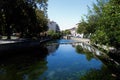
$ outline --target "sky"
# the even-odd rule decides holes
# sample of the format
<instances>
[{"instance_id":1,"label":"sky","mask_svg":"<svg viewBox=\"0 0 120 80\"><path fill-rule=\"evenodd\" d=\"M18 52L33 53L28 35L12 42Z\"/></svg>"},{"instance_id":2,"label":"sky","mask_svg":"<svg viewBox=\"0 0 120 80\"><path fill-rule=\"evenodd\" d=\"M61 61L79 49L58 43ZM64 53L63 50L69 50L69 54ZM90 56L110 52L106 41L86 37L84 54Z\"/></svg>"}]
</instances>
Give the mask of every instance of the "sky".
<instances>
[{"instance_id":1,"label":"sky","mask_svg":"<svg viewBox=\"0 0 120 80\"><path fill-rule=\"evenodd\" d=\"M82 16L83 18L85 14L86 16L88 12L88 8L87 6L91 7L92 5L96 0L48 0L48 17L51 21L55 21L59 26L61 30L69 29L75 27L76 24L80 22L81 18Z\"/></svg>"}]
</instances>

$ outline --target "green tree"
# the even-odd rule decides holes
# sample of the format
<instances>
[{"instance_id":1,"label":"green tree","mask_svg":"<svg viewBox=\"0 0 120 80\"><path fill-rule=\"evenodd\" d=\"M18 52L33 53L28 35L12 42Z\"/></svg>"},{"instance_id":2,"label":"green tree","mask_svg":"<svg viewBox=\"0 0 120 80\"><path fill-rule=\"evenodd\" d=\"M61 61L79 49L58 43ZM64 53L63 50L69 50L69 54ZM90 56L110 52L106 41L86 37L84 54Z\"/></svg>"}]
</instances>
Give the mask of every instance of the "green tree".
<instances>
[{"instance_id":1,"label":"green tree","mask_svg":"<svg viewBox=\"0 0 120 80\"><path fill-rule=\"evenodd\" d=\"M48 29L47 23L48 23L47 17L46 17L44 12L38 9L36 9L36 13L38 25L39 29L38 28L39 31L37 32L41 32L49 30Z\"/></svg>"},{"instance_id":2,"label":"green tree","mask_svg":"<svg viewBox=\"0 0 120 80\"><path fill-rule=\"evenodd\" d=\"M64 36L65 35L70 35L71 34L70 30L66 30L62 32Z\"/></svg>"},{"instance_id":3,"label":"green tree","mask_svg":"<svg viewBox=\"0 0 120 80\"><path fill-rule=\"evenodd\" d=\"M120 1L116 0L97 0L97 3L92 5L94 6L93 7L91 11L89 8L89 13L86 17L87 20L83 20L79 23L78 28L77 32L78 31L80 33L88 34L91 33L92 35L91 34L91 39L92 43L96 43L99 44L111 46L116 47L114 48L118 49L120 45L120 25L119 27L120 21L120 5L119 7Z\"/></svg>"},{"instance_id":4,"label":"green tree","mask_svg":"<svg viewBox=\"0 0 120 80\"><path fill-rule=\"evenodd\" d=\"M77 32L80 33L84 33L86 35L92 34L96 31L99 26L98 25L99 20L102 14L102 10L104 5L107 1L108 0L97 0L97 4L93 4L93 9L91 10L89 6L88 9L88 15L85 16L87 20L84 20L83 17L81 21L78 25L78 27Z\"/></svg>"},{"instance_id":5,"label":"green tree","mask_svg":"<svg viewBox=\"0 0 120 80\"><path fill-rule=\"evenodd\" d=\"M81 34L82 33L87 34L88 33L86 27L87 29L88 24L83 18L82 20L78 25L77 32Z\"/></svg>"},{"instance_id":6,"label":"green tree","mask_svg":"<svg viewBox=\"0 0 120 80\"><path fill-rule=\"evenodd\" d=\"M38 10L42 12L44 14L41 16L45 16L47 15L46 11L47 13L47 0L6 0L8 1L1 0L0 3L0 23L4 23L2 24L1 25L0 30L4 31L2 30L5 29L5 33L7 34L9 40L10 38L10 36L13 31L16 32L17 32L21 33L21 37L26 36L28 37L29 35L29 37L34 35L34 36L38 34L38 29L47 29L42 27L46 27L45 24L47 24L46 20L47 17L41 17L46 19L38 19L37 15L38 16L38 14L36 12L36 10ZM45 4L43 5L40 4ZM44 22L44 25L43 23Z\"/></svg>"},{"instance_id":7,"label":"green tree","mask_svg":"<svg viewBox=\"0 0 120 80\"><path fill-rule=\"evenodd\" d=\"M48 32L47 32L49 36L53 39L59 39L60 37L60 32L56 32L53 30L48 30Z\"/></svg>"},{"instance_id":8,"label":"green tree","mask_svg":"<svg viewBox=\"0 0 120 80\"><path fill-rule=\"evenodd\" d=\"M119 15L120 11L120 7L119 4L120 2L116 0L110 0L109 2L105 4L103 9L102 10L102 14L100 18L99 19L99 24L97 25L98 27L94 34L94 36L92 38L93 41L97 41L98 43L107 45L112 46L116 47L114 48L119 48L120 44L120 25L119 27L120 21L119 22L120 17L120 13Z\"/></svg>"}]
</instances>

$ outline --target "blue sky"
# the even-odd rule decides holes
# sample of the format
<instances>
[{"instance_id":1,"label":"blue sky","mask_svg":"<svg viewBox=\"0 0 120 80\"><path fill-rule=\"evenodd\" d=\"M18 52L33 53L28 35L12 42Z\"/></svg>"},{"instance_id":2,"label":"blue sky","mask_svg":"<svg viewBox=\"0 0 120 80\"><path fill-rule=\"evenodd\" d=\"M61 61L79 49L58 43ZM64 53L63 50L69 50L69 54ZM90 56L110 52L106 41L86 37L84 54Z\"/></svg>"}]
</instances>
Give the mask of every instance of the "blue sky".
<instances>
[{"instance_id":1,"label":"blue sky","mask_svg":"<svg viewBox=\"0 0 120 80\"><path fill-rule=\"evenodd\" d=\"M49 19L54 21L57 22L58 26L59 25L61 30L69 29L73 27L78 23L80 22L82 15L83 17L86 13L87 15L88 10L87 5L90 6L94 3L93 2L97 1L95 0L49 0L48 3L48 17Z\"/></svg>"}]
</instances>

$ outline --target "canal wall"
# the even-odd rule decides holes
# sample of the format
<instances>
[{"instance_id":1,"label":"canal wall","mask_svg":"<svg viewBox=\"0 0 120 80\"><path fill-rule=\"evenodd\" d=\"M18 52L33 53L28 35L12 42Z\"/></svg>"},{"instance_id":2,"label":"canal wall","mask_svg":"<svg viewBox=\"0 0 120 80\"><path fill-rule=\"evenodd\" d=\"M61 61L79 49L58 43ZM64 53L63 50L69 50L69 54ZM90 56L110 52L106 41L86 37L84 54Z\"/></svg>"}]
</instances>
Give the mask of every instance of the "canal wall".
<instances>
[{"instance_id":1,"label":"canal wall","mask_svg":"<svg viewBox=\"0 0 120 80\"><path fill-rule=\"evenodd\" d=\"M7 52L12 51L25 49L35 47L40 46L41 43L42 45L42 43L50 40L51 39L47 39L43 40L34 40L20 41L10 41L12 40L8 41L6 42L8 43L4 43L7 41L0 41L0 55L1 55L5 52ZM2 42L2 43L1 44L1 42Z\"/></svg>"}]
</instances>

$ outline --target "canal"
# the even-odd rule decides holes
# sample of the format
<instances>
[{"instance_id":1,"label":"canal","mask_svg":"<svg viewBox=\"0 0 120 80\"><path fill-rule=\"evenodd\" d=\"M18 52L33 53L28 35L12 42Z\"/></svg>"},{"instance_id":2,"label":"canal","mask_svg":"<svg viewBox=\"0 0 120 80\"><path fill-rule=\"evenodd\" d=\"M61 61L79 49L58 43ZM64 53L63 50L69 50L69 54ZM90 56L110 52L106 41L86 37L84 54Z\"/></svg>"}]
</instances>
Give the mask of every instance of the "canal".
<instances>
[{"instance_id":1,"label":"canal","mask_svg":"<svg viewBox=\"0 0 120 80\"><path fill-rule=\"evenodd\" d=\"M7 55L3 56L0 56L0 80L114 80L119 79L119 73L120 67L118 70L118 66L120 66L113 63L111 63L111 62L102 52L94 48L89 45L82 43L75 42L71 40L66 40L62 39L62 40L51 41L41 45L41 46L29 49L25 49L21 51L14 51L3 53Z\"/></svg>"}]
</instances>

